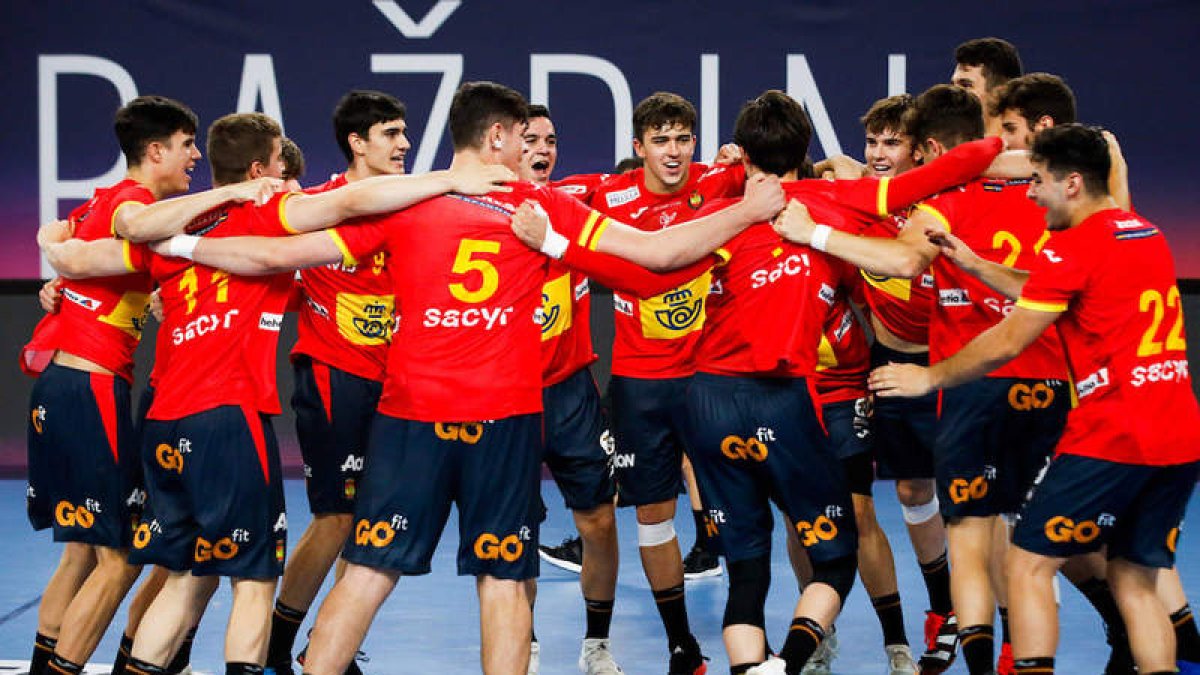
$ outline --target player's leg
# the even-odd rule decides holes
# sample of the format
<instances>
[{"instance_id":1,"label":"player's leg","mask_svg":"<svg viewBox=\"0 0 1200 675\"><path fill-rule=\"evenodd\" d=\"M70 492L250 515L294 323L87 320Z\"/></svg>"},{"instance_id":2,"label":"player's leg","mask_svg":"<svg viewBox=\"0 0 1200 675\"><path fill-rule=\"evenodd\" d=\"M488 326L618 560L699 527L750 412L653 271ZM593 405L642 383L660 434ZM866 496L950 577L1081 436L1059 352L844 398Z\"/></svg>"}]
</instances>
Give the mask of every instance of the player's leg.
<instances>
[{"instance_id":1,"label":"player's leg","mask_svg":"<svg viewBox=\"0 0 1200 675\"><path fill-rule=\"evenodd\" d=\"M722 571L718 556L712 549L710 538L704 525L705 513L694 471L689 459L685 453L681 465L681 470L693 520L695 533L693 545L683 559L685 581L720 575Z\"/></svg>"},{"instance_id":2,"label":"player's leg","mask_svg":"<svg viewBox=\"0 0 1200 675\"><path fill-rule=\"evenodd\" d=\"M271 608L275 594L276 578L262 579L232 578L232 604L225 639L225 664L261 666L265 663L271 622Z\"/></svg>"},{"instance_id":3,"label":"player's leg","mask_svg":"<svg viewBox=\"0 0 1200 675\"><path fill-rule=\"evenodd\" d=\"M311 675L341 675L353 660L379 608L393 590L400 576L398 571L378 569L348 561L345 572L321 604L311 633L304 673Z\"/></svg>"},{"instance_id":4,"label":"player's leg","mask_svg":"<svg viewBox=\"0 0 1200 675\"><path fill-rule=\"evenodd\" d=\"M63 616L63 625L71 627L69 631L64 630L55 649L56 655L72 663L85 664L95 649L125 596L140 574L141 566L128 564L127 550L95 546L97 564L75 596Z\"/></svg>"},{"instance_id":5,"label":"player's leg","mask_svg":"<svg viewBox=\"0 0 1200 675\"><path fill-rule=\"evenodd\" d=\"M151 603L139 625L134 641L128 671L136 674L148 665L164 669L180 646L188 629L197 623L208 601L218 584L219 578L214 576L198 577L187 571L171 572L159 592Z\"/></svg>"},{"instance_id":6,"label":"player's leg","mask_svg":"<svg viewBox=\"0 0 1200 675\"><path fill-rule=\"evenodd\" d=\"M1176 635L1177 657L1179 661L1200 666L1200 637L1177 567L1160 572L1157 583L1157 592L1164 605L1170 613L1170 618Z\"/></svg>"},{"instance_id":7,"label":"player's leg","mask_svg":"<svg viewBox=\"0 0 1200 675\"><path fill-rule=\"evenodd\" d=\"M71 601L95 566L96 558L93 546L79 542L67 542L54 573L44 590L38 610L38 625L31 662L31 675L41 675L57 645L64 615Z\"/></svg>"},{"instance_id":8,"label":"player's leg","mask_svg":"<svg viewBox=\"0 0 1200 675\"><path fill-rule=\"evenodd\" d=\"M480 575L477 579L477 589L480 605L481 639L481 660L483 672L487 675L516 674L527 672L530 655L528 646L532 623L529 601L522 581L496 578L489 575Z\"/></svg>"}]
</instances>

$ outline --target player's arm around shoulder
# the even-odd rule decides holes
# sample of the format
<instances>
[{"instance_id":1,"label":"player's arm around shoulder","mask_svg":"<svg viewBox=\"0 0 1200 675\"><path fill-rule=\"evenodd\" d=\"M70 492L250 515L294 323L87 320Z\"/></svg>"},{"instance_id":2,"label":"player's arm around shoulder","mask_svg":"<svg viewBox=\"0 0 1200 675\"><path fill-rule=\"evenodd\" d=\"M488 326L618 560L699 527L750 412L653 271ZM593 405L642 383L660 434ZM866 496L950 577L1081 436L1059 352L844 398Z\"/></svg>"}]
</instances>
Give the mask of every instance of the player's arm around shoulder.
<instances>
[{"instance_id":1,"label":"player's arm around shoulder","mask_svg":"<svg viewBox=\"0 0 1200 675\"><path fill-rule=\"evenodd\" d=\"M151 249L163 256L185 258L238 275L247 276L261 276L343 261L345 256L333 229L280 237L248 236L217 238L198 237L190 235L177 235L169 239L151 244Z\"/></svg>"},{"instance_id":2,"label":"player's arm around shoulder","mask_svg":"<svg viewBox=\"0 0 1200 675\"><path fill-rule=\"evenodd\" d=\"M228 185L191 195L169 199L149 204L129 202L116 211L113 218L113 231L119 236L133 242L146 242L164 239L183 232L192 221L211 210L229 202L239 203L252 201L258 204L265 204L274 193L282 189L283 181L277 178L263 177Z\"/></svg>"},{"instance_id":3,"label":"player's arm around shoulder","mask_svg":"<svg viewBox=\"0 0 1200 675\"><path fill-rule=\"evenodd\" d=\"M110 238L88 241L73 238L73 228L69 222L59 220L42 226L39 230L37 239L40 248L50 265L64 278L80 278L115 275L133 271L128 268L125 252L126 243L119 240Z\"/></svg>"}]
</instances>

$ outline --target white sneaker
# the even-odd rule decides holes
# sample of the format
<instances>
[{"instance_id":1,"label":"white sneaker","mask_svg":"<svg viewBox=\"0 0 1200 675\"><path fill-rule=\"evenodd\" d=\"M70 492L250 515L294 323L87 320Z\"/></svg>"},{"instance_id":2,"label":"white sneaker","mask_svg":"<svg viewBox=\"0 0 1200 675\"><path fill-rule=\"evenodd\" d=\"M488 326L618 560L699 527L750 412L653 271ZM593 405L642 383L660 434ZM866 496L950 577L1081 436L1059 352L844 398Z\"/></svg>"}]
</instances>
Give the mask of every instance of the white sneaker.
<instances>
[{"instance_id":1,"label":"white sneaker","mask_svg":"<svg viewBox=\"0 0 1200 675\"><path fill-rule=\"evenodd\" d=\"M774 656L770 656L768 660L753 667L746 671L746 675L786 675L786 664L784 660Z\"/></svg>"},{"instance_id":2,"label":"white sneaker","mask_svg":"<svg viewBox=\"0 0 1200 675\"><path fill-rule=\"evenodd\" d=\"M905 645L898 644L885 646L888 660L888 675L916 675L918 671L913 655L909 647Z\"/></svg>"},{"instance_id":3,"label":"white sneaker","mask_svg":"<svg viewBox=\"0 0 1200 675\"><path fill-rule=\"evenodd\" d=\"M802 670L800 675L832 675L832 664L838 654L838 642L836 633L831 630L824 640L820 643Z\"/></svg>"},{"instance_id":4,"label":"white sneaker","mask_svg":"<svg viewBox=\"0 0 1200 675\"><path fill-rule=\"evenodd\" d=\"M527 675L538 675L540 664L540 644L536 641L530 641L530 657L527 671Z\"/></svg>"},{"instance_id":5,"label":"white sneaker","mask_svg":"<svg viewBox=\"0 0 1200 675\"><path fill-rule=\"evenodd\" d=\"M585 638L582 644L580 656L578 660L578 666L580 670L588 675L624 675L624 672L615 661L610 650L608 638Z\"/></svg>"}]
</instances>

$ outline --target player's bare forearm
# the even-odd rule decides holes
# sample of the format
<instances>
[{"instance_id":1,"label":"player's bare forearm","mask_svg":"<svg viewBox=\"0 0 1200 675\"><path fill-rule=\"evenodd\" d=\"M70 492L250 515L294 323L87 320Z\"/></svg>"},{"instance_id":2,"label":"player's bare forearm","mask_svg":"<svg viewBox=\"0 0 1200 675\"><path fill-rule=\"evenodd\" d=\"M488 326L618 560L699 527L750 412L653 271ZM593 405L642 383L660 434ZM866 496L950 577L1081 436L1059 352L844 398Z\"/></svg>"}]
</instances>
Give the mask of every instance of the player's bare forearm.
<instances>
[{"instance_id":1,"label":"player's bare forearm","mask_svg":"<svg viewBox=\"0 0 1200 675\"><path fill-rule=\"evenodd\" d=\"M62 277L74 279L124 274L130 271L126 266L124 255L124 242L116 239L105 239L90 241L75 239L68 239L62 242L49 244L41 248L48 262Z\"/></svg>"},{"instance_id":2,"label":"player's bare forearm","mask_svg":"<svg viewBox=\"0 0 1200 675\"><path fill-rule=\"evenodd\" d=\"M342 253L328 232L320 231L285 237L260 237L256 236L215 238L200 238L186 256L197 262L235 274L246 276L258 276L278 273L342 261ZM155 245L155 251L163 255L177 254L167 245Z\"/></svg>"},{"instance_id":3,"label":"player's bare forearm","mask_svg":"<svg viewBox=\"0 0 1200 675\"><path fill-rule=\"evenodd\" d=\"M1023 150L1010 150L999 154L992 162L984 172L984 176L1007 179L1026 178L1032 176L1033 169L1029 151Z\"/></svg>"},{"instance_id":4,"label":"player's bare forearm","mask_svg":"<svg viewBox=\"0 0 1200 675\"><path fill-rule=\"evenodd\" d=\"M134 242L145 242L165 239L183 232L192 221L207 212L228 202L254 201L264 204L282 185L282 180L271 178L261 178L224 186L195 194L161 201L148 205L137 203L126 204L115 212L113 226L117 235Z\"/></svg>"},{"instance_id":5,"label":"player's bare forearm","mask_svg":"<svg viewBox=\"0 0 1200 675\"><path fill-rule=\"evenodd\" d=\"M962 269L981 281L995 291L1004 295L1013 301L1019 298L1025 283L1030 275L1027 271L1015 269L980 257L959 238L939 227L927 227L926 234L930 242L938 247L942 256L949 259Z\"/></svg>"},{"instance_id":6,"label":"player's bare forearm","mask_svg":"<svg viewBox=\"0 0 1200 675\"><path fill-rule=\"evenodd\" d=\"M665 272L689 265L705 257L754 222L742 204L738 203L702 218L654 232L645 232L614 222L599 239L596 250L625 259L655 272Z\"/></svg>"}]
</instances>

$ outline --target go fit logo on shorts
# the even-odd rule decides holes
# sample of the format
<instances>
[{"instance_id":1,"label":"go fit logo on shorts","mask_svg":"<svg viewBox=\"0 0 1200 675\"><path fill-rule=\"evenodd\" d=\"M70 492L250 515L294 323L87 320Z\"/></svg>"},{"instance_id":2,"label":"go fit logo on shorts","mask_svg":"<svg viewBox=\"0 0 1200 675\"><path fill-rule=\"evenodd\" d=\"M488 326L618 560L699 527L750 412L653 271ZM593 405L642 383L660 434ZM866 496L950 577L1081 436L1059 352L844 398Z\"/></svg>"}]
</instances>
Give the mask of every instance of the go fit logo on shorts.
<instances>
[{"instance_id":1,"label":"go fit logo on shorts","mask_svg":"<svg viewBox=\"0 0 1200 675\"><path fill-rule=\"evenodd\" d=\"M1070 543L1089 544L1098 538L1102 531L1101 527L1111 527L1115 522L1115 518L1110 514L1102 514L1095 520L1084 520L1077 522L1070 518L1063 516L1055 516L1046 521L1044 528L1045 535L1052 543Z\"/></svg>"},{"instance_id":2,"label":"go fit logo on shorts","mask_svg":"<svg viewBox=\"0 0 1200 675\"><path fill-rule=\"evenodd\" d=\"M524 551L524 544L516 534L511 534L501 538L496 535L484 532L475 540L473 550L476 557L482 560L496 560L501 559L507 562L515 562L520 559Z\"/></svg>"},{"instance_id":3,"label":"go fit logo on shorts","mask_svg":"<svg viewBox=\"0 0 1200 675\"><path fill-rule=\"evenodd\" d=\"M476 422L468 422L464 423L435 423L434 430L437 437L442 440L449 441L459 441L472 445L479 441L483 433L483 424Z\"/></svg>"},{"instance_id":4,"label":"go fit logo on shorts","mask_svg":"<svg viewBox=\"0 0 1200 675\"><path fill-rule=\"evenodd\" d=\"M197 537L194 550L194 561L199 562L206 562L214 559L221 560L228 560L236 556L240 547L229 537L223 537L214 542L210 542L202 537Z\"/></svg>"},{"instance_id":5,"label":"go fit logo on shorts","mask_svg":"<svg viewBox=\"0 0 1200 675\"><path fill-rule=\"evenodd\" d=\"M729 435L722 440L720 448L723 455L732 460L750 460L762 462L767 458L768 450L765 444L756 437L752 437L745 439L735 435Z\"/></svg>"},{"instance_id":6,"label":"go fit logo on shorts","mask_svg":"<svg viewBox=\"0 0 1200 675\"><path fill-rule=\"evenodd\" d=\"M155 450L155 458L160 467L168 471L173 471L182 475L183 465L183 455L179 450L166 443L160 443Z\"/></svg>"},{"instance_id":7,"label":"go fit logo on shorts","mask_svg":"<svg viewBox=\"0 0 1200 675\"><path fill-rule=\"evenodd\" d=\"M1024 411L1049 408L1053 404L1055 397L1055 390L1041 381L1033 384L1017 383L1011 386L1008 393L1008 401L1013 410Z\"/></svg>"},{"instance_id":8,"label":"go fit logo on shorts","mask_svg":"<svg viewBox=\"0 0 1200 675\"><path fill-rule=\"evenodd\" d=\"M54 514L56 522L63 527L79 527L84 529L88 529L92 527L94 523L94 514L84 506L76 506L65 500L59 502L54 509Z\"/></svg>"}]
</instances>

